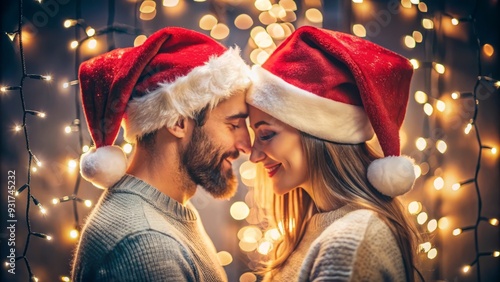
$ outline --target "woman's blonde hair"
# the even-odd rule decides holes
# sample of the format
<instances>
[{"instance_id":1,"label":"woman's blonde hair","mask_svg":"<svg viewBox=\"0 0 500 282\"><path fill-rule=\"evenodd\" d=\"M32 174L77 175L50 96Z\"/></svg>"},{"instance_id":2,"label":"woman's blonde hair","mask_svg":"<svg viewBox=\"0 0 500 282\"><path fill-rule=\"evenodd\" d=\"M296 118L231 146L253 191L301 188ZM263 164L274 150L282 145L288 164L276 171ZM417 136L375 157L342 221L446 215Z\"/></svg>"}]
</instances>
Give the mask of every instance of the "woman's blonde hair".
<instances>
[{"instance_id":1,"label":"woman's blonde hair","mask_svg":"<svg viewBox=\"0 0 500 282\"><path fill-rule=\"evenodd\" d=\"M337 207L348 205L359 208L372 210L386 223L395 237L403 259L407 281L415 281L415 256L417 252L417 240L419 236L414 225L409 222L398 199L391 198L380 193L367 181L366 171L369 164L379 157L370 149L366 143L353 145L347 144L339 144L318 139L305 133L301 133L301 140L303 149L309 168L308 172L314 198L327 200L331 206ZM272 219L283 235L273 250L271 262L261 272L262 274L270 272L271 278L273 273L279 269L298 245L304 233L306 225L311 216L318 211L310 195L299 187L283 195L272 195L270 208L272 215ZM259 177L256 178L255 192L265 194L271 191L269 180L258 173ZM267 189L261 192L260 189Z\"/></svg>"}]
</instances>

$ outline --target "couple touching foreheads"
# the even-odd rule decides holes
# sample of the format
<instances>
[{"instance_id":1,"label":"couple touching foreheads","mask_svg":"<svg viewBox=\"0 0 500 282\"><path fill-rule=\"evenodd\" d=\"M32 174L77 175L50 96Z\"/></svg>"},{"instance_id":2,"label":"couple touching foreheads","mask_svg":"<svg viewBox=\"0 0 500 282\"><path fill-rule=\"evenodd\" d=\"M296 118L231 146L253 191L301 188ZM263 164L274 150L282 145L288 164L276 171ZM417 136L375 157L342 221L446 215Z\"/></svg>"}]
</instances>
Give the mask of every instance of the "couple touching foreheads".
<instances>
[{"instance_id":1,"label":"couple touching foreheads","mask_svg":"<svg viewBox=\"0 0 500 282\"><path fill-rule=\"evenodd\" d=\"M312 27L300 27L277 48L264 64L250 69L240 56L238 48L227 48L203 34L182 28L169 27L152 34L141 46L113 50L81 64L79 75L84 112L95 147L81 157L81 173L88 180L105 191L86 222L76 251L72 273L73 281L226 281L227 277L217 258L214 246L204 229L196 209L188 202L199 186L216 198L228 198L235 194L237 183L232 171L232 163L241 153L248 154L251 161L260 164L254 193L274 192L268 204L272 207L275 225L281 225L281 239L273 251L270 260L260 272L265 281L415 281L415 234L396 197L410 190L415 176L412 160L400 155L399 131L405 115L413 67L407 59L368 41L343 33ZM113 146L122 125L126 141L137 144L129 163L120 147ZM365 143L376 135L384 156L378 156ZM251 141L246 118L255 136Z\"/></svg>"}]
</instances>

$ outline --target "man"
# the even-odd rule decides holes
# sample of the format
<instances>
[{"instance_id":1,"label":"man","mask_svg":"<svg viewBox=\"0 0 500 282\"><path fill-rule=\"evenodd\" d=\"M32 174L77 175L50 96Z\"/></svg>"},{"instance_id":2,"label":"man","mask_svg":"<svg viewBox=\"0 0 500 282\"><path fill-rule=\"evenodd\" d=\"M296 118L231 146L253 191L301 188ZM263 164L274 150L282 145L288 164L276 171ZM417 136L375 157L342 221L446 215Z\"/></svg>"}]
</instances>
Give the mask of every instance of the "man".
<instances>
[{"instance_id":1,"label":"man","mask_svg":"<svg viewBox=\"0 0 500 282\"><path fill-rule=\"evenodd\" d=\"M242 152L249 153L249 137L245 122L247 107L244 101L244 94L249 85L248 67L239 55L239 50L228 49L203 34L180 28L165 28L150 36L141 46L115 50L82 63L79 74L84 110L91 135L96 147L81 157L81 174L99 188L107 188L86 222L75 256L72 274L74 281L227 281L224 270L218 262L213 244L206 234L195 209L188 202L200 185L216 198L229 198L235 193L236 184L230 163ZM137 141L135 152L128 167L124 152L114 144L121 123L124 129L124 137L129 142Z\"/></svg>"}]
</instances>

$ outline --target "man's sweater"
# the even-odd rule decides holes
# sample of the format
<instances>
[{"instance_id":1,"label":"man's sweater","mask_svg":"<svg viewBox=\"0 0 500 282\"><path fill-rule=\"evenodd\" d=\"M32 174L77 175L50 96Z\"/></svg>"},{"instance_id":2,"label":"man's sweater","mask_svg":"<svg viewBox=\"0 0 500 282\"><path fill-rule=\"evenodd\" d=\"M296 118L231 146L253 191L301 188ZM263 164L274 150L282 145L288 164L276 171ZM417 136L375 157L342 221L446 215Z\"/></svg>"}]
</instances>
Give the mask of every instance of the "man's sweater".
<instances>
[{"instance_id":1,"label":"man's sweater","mask_svg":"<svg viewBox=\"0 0 500 282\"><path fill-rule=\"evenodd\" d=\"M291 255L284 266L278 271L271 281L397 281L406 281L405 272L400 251L394 237L389 228L374 212L361 209L355 210L351 207L345 206L334 211L316 214L312 217L306 228L303 238L296 249Z\"/></svg>"},{"instance_id":2,"label":"man's sweater","mask_svg":"<svg viewBox=\"0 0 500 282\"><path fill-rule=\"evenodd\" d=\"M227 281L226 274L218 261L213 243L207 235L201 223L194 207L182 205L148 184L130 175L126 175L118 183L106 190L86 222L77 248L73 266L72 281L218 281Z\"/></svg>"}]
</instances>

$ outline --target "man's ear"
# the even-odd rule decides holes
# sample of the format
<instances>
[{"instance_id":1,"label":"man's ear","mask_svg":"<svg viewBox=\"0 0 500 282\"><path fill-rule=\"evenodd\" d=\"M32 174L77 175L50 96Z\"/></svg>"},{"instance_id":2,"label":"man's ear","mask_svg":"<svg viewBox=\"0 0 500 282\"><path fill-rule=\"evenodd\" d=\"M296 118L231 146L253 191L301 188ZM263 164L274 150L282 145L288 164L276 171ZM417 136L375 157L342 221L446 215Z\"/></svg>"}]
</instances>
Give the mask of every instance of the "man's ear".
<instances>
[{"instance_id":1,"label":"man's ear","mask_svg":"<svg viewBox=\"0 0 500 282\"><path fill-rule=\"evenodd\" d=\"M188 119L182 117L180 118L179 118L175 125L171 127L168 127L167 129L174 137L181 138L185 137L190 127Z\"/></svg>"}]
</instances>

